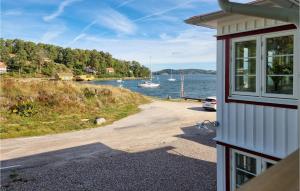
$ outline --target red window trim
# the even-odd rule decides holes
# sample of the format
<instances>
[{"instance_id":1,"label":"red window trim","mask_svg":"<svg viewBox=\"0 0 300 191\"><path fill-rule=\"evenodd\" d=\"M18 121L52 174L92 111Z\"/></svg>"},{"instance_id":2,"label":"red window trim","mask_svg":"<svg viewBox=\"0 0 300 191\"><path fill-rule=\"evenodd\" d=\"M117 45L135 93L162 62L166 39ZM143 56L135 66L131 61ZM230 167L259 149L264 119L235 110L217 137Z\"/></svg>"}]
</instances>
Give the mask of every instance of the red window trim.
<instances>
[{"instance_id":1,"label":"red window trim","mask_svg":"<svg viewBox=\"0 0 300 191\"><path fill-rule=\"evenodd\" d=\"M224 40L225 42L225 103L231 103L229 102L248 104L266 106L276 107L292 109L298 109L298 106L296 105L279 104L275 103L257 102L253 101L239 100L231 99L230 96L230 47L231 39L241 37L268 33L282 31L286 30L297 29L296 25L292 24L287 25L279 26L278 26L270 28L261 29L250 31L232 34L220 36L217 36L217 40Z\"/></svg>"},{"instance_id":2,"label":"red window trim","mask_svg":"<svg viewBox=\"0 0 300 191\"><path fill-rule=\"evenodd\" d=\"M221 145L225 147L225 185L226 191L230 191L231 189L231 168L231 164L230 149L234 149L237 150L251 154L268 159L275 161L279 161L282 159L268 155L254 151L253 151L239 147L233 145L218 141L216 141L216 144Z\"/></svg>"}]
</instances>

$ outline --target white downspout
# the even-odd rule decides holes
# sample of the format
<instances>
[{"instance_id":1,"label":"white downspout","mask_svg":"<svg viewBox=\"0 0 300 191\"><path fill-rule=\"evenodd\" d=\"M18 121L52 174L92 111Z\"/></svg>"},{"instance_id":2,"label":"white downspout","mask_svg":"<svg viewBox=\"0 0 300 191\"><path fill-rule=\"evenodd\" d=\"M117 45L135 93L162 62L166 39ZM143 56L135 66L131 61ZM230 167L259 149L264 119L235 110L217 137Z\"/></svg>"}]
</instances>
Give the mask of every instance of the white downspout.
<instances>
[{"instance_id":1,"label":"white downspout","mask_svg":"<svg viewBox=\"0 0 300 191\"><path fill-rule=\"evenodd\" d=\"M266 18L288 22L293 23L299 26L299 11L295 9L287 8L272 7L260 5L243 4L241 3L231 2L228 0L218 0L220 6L222 10L226 12L257 17L261 17Z\"/></svg>"}]
</instances>

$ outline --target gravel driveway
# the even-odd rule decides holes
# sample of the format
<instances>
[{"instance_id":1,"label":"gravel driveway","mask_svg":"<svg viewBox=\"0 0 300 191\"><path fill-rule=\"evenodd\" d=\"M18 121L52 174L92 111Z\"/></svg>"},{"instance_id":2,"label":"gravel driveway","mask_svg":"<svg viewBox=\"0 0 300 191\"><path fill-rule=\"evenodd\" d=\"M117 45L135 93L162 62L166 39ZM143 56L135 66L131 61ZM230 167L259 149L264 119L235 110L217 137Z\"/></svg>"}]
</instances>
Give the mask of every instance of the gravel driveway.
<instances>
[{"instance_id":1,"label":"gravel driveway","mask_svg":"<svg viewBox=\"0 0 300 191\"><path fill-rule=\"evenodd\" d=\"M139 191L148 190L194 190L205 191L216 190L216 155L215 144L212 139L216 134L212 131L195 129L195 123L206 119L215 120L215 112L203 112L198 102L174 102L154 101L153 103L142 106L142 112L121 120L109 126L76 132L38 137L14 139L10 139L1 141L1 166L5 167L19 165L15 167L1 170L1 190L47 190L51 191L60 190L135 190Z\"/></svg>"}]
</instances>

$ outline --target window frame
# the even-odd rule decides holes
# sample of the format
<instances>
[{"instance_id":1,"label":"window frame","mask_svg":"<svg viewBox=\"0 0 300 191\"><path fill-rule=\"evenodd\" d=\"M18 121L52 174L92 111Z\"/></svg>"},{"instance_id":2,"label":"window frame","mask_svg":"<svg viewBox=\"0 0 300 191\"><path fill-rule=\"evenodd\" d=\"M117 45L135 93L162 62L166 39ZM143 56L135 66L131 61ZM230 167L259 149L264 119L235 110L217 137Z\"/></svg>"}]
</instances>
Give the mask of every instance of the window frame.
<instances>
[{"instance_id":1,"label":"window frame","mask_svg":"<svg viewBox=\"0 0 300 191\"><path fill-rule=\"evenodd\" d=\"M266 33L254 35L242 37L232 38L230 44L230 52L229 85L229 94L227 98L237 100L247 100L263 102L272 103L289 104L294 105L297 100L297 97L299 90L297 86L298 82L297 81L298 62L296 54L298 50L297 43L298 43L297 39L300 35L297 34L297 30L291 29L293 30L282 31L278 32ZM267 66L266 53L266 40L267 38L284 36L288 36L293 35L294 44L293 61L293 94L284 94L266 93L266 70ZM256 92L243 92L235 90L235 69L236 65L235 60L235 43L240 42L253 40L256 39L257 46L256 49Z\"/></svg>"},{"instance_id":2,"label":"window frame","mask_svg":"<svg viewBox=\"0 0 300 191\"><path fill-rule=\"evenodd\" d=\"M255 158L256 160L256 175L254 178L258 176L263 172L266 170L267 170L266 165L267 162L274 164L275 164L278 162L276 161L259 156L245 152L235 149L229 149L231 150L230 155L230 164L231 168L230 173L230 181L231 179L230 186L230 190L232 191L236 190L236 163L235 154L241 154L248 157Z\"/></svg>"},{"instance_id":3,"label":"window frame","mask_svg":"<svg viewBox=\"0 0 300 191\"><path fill-rule=\"evenodd\" d=\"M261 75L263 80L261 86L262 86L261 91L262 89L261 93L262 97L284 98L296 99L297 97L296 93L297 91L297 75L296 77L297 69L297 62L296 55L295 55L297 47L296 48L297 41L295 31L287 31L283 32L279 32L261 35L262 41L262 64L265 64L260 67L262 68ZM267 93L266 90L267 85L266 82L267 73L266 75L267 65L267 57L266 42L268 38L291 36L289 35L293 35L293 75L292 73L293 79L293 94L285 94Z\"/></svg>"},{"instance_id":4,"label":"window frame","mask_svg":"<svg viewBox=\"0 0 300 191\"><path fill-rule=\"evenodd\" d=\"M231 190L235 190L236 188L236 165L235 154L241 154L248 157L255 158L256 160L256 175L255 177L261 173L261 168L258 168L262 165L261 164L257 164L261 162L261 161L258 156L241 151L235 149L231 149Z\"/></svg>"},{"instance_id":5,"label":"window frame","mask_svg":"<svg viewBox=\"0 0 300 191\"><path fill-rule=\"evenodd\" d=\"M230 73L231 79L230 89L232 95L239 95L254 96L258 97L259 95L259 89L258 80L257 78L261 78L259 76L258 66L259 66L258 62L260 62L260 59L258 58L259 50L260 50L259 43L260 39L256 36L248 36L246 37L236 38L232 40L231 47L231 61L232 65ZM256 40L256 90L255 92L248 92L236 91L236 86L235 82L236 78L235 72L236 66L236 59L235 55L236 51L236 47L235 44L239 42L253 41L251 40Z\"/></svg>"}]
</instances>

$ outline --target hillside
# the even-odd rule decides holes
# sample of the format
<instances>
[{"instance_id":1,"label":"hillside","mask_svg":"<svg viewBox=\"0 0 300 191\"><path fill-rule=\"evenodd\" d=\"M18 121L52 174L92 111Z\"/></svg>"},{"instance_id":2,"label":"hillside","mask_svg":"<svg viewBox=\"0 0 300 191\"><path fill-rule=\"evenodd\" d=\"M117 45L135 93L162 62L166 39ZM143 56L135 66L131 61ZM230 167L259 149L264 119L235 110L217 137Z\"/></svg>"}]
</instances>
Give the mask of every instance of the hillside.
<instances>
[{"instance_id":1,"label":"hillside","mask_svg":"<svg viewBox=\"0 0 300 191\"><path fill-rule=\"evenodd\" d=\"M30 136L57 133L88 128L99 127L94 122L97 117L105 117L107 124L124 117L139 111L138 105L149 102L149 100L143 96L125 89L116 88L108 86L90 85L73 82L51 81L32 79L1 79L0 88L2 90L0 93L0 138L8 138L26 136Z\"/></svg>"},{"instance_id":2,"label":"hillside","mask_svg":"<svg viewBox=\"0 0 300 191\"><path fill-rule=\"evenodd\" d=\"M76 75L91 73L98 76L96 77L144 77L149 76L149 69L135 61L126 61L113 58L111 54L102 51L77 49L65 48L48 44L30 42L17 39L11 40L9 39L5 40L0 38L0 48L1 54L0 61L5 63L8 67L9 73L32 77L39 76L52 76L59 72L71 72ZM113 68L113 72L108 72L106 68Z\"/></svg>"},{"instance_id":3,"label":"hillside","mask_svg":"<svg viewBox=\"0 0 300 191\"><path fill-rule=\"evenodd\" d=\"M187 74L216 74L216 71L215 70L211 70L195 69L181 69L177 70L172 70L172 73L175 74L182 74L180 73ZM171 74L171 69L165 69L163 70L158 71L152 73L155 75L162 75Z\"/></svg>"}]
</instances>

